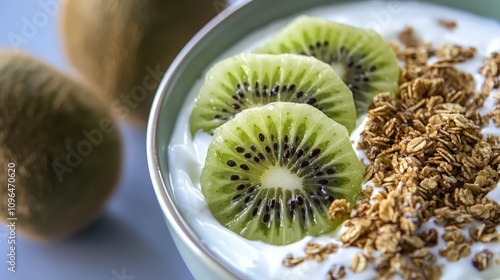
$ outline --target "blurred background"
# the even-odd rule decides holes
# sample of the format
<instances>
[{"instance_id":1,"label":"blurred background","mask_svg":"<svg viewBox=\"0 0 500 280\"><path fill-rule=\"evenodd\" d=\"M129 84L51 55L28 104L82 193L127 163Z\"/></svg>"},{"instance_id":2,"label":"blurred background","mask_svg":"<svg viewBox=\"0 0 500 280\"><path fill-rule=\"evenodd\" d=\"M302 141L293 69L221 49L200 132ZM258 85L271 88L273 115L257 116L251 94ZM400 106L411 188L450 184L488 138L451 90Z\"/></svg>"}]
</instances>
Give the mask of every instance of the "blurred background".
<instances>
[{"instance_id":1,"label":"blurred background","mask_svg":"<svg viewBox=\"0 0 500 280\"><path fill-rule=\"evenodd\" d=\"M16 264L16 273L9 272L7 263L8 243L8 229L3 224L0 228L0 279L4 280L30 279L71 280L88 279L118 280L165 279L193 279L182 260L169 234L154 192L149 175L146 156L146 135L145 128L136 128L123 121L119 124L124 144L123 165L118 187L108 203L103 214L85 230L66 240L55 244L40 244L17 233ZM44 4L49 2L64 5L66 0L3 0L0 4L0 49L14 49L27 52L47 62L64 73L71 75L76 74L64 54L61 42L59 17L61 9L47 10ZM26 25L32 22L37 21L34 29L26 34ZM224 7L216 0L212 5L215 10L220 10Z\"/></svg>"}]
</instances>

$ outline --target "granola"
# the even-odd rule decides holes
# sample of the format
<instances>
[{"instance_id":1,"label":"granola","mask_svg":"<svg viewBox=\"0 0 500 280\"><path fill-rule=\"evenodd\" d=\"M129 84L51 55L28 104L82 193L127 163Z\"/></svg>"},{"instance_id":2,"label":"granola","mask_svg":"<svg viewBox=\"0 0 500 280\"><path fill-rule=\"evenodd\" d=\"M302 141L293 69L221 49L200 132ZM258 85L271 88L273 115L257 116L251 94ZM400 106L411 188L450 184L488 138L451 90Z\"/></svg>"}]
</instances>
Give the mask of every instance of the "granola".
<instances>
[{"instance_id":1,"label":"granola","mask_svg":"<svg viewBox=\"0 0 500 280\"><path fill-rule=\"evenodd\" d=\"M328 216L333 219L349 217L344 223L345 230L338 239L346 247L356 247L364 250L352 259L349 269L355 273L364 271L371 262L376 270L378 279L391 279L397 275L406 279L440 279L443 268L435 263L438 256L428 250L439 245L438 254L449 262L456 262L465 257L474 255L472 265L479 270L485 270L495 259L495 255L487 250L472 252L472 244L478 242L486 243L499 241L500 235L495 229L500 223L500 205L486 197L500 179L500 137L481 134L481 128L491 119L500 126L500 93L495 96L499 103L486 117L478 112L493 89L498 88L500 72L500 55L496 53L486 60L480 72L485 78L480 91L476 93L474 76L458 69L455 64L469 60L476 55L476 49L454 45L444 45L434 50L430 43L421 42L415 34L412 28L408 27L400 33L399 38L402 44L392 43L393 48L404 64L398 98L391 97L389 93L382 93L375 97L369 109L367 121L357 148L363 150L370 161L365 168L364 181L367 185L361 194L358 202L351 211L346 200L333 201ZM345 268L334 278L332 272L338 272L340 267L335 264L328 275L328 279L340 279L345 276ZM442 20L438 23L448 28L456 28L456 22ZM444 227L444 233L439 234L434 226ZM305 259L315 259L308 255Z\"/></svg>"},{"instance_id":2,"label":"granola","mask_svg":"<svg viewBox=\"0 0 500 280\"><path fill-rule=\"evenodd\" d=\"M455 29L458 25L456 21L452 20L440 19L438 20L438 24L446 28L451 30Z\"/></svg>"}]
</instances>

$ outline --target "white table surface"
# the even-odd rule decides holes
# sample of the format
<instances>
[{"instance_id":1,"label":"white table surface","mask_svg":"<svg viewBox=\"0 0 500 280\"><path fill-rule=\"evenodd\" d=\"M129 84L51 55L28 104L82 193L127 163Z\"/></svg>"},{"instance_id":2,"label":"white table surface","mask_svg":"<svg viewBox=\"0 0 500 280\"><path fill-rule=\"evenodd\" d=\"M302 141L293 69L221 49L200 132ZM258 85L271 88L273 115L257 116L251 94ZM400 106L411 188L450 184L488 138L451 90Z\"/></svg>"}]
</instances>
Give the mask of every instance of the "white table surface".
<instances>
[{"instance_id":1,"label":"white table surface","mask_svg":"<svg viewBox=\"0 0 500 280\"><path fill-rule=\"evenodd\" d=\"M169 234L153 189L148 170L146 155L145 130L135 129L123 123L121 129L124 141L124 161L121 182L101 217L88 228L74 237L61 243L46 245L38 244L17 233L17 265L15 274L8 271L7 257L8 249L7 237L8 231L4 225L0 225L0 280L7 280L101 280L117 280L194 279L182 260ZM14 47L9 38L9 34L23 35L23 26L26 19L33 23L33 16L40 12L45 13L39 2L64 2L64 0L0 0L0 49L10 49ZM62 53L57 27L58 13L54 16L49 15L46 24L42 21L36 32L18 47L50 63L66 73L72 72Z\"/></svg>"}]
</instances>

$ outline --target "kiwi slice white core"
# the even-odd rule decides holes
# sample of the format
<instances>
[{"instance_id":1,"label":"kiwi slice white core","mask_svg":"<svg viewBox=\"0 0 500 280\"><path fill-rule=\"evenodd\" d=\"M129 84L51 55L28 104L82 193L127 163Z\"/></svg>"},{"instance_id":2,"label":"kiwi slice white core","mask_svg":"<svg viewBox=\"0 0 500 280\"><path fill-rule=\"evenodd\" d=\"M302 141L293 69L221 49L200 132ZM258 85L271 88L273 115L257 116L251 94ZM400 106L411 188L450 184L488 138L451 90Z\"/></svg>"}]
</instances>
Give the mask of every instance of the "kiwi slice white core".
<instances>
[{"instance_id":1,"label":"kiwi slice white core","mask_svg":"<svg viewBox=\"0 0 500 280\"><path fill-rule=\"evenodd\" d=\"M302 188L302 179L285 168L278 166L273 166L266 171L261 178L262 186L264 188L277 188L288 189L293 190Z\"/></svg>"},{"instance_id":2,"label":"kiwi slice white core","mask_svg":"<svg viewBox=\"0 0 500 280\"><path fill-rule=\"evenodd\" d=\"M346 66L344 64L336 62L335 62L331 64L331 66L332 68L341 79L344 80L346 79L347 71L348 71Z\"/></svg>"}]
</instances>

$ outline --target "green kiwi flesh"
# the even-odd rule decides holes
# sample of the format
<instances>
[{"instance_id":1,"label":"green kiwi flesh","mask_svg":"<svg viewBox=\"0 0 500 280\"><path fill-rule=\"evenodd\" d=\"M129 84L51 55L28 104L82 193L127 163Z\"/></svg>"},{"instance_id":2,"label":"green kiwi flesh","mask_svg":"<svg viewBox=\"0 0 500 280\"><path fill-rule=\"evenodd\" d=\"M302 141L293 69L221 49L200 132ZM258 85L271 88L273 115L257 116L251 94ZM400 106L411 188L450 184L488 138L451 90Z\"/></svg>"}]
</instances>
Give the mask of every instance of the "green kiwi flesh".
<instances>
[{"instance_id":1,"label":"green kiwi flesh","mask_svg":"<svg viewBox=\"0 0 500 280\"><path fill-rule=\"evenodd\" d=\"M353 150L346 128L329 118L319 110L306 104L283 102L275 102L264 106L245 110L226 123L215 130L201 175L201 189L211 212L222 225L245 238L277 245L285 245L301 240L305 235L318 236L332 231L341 224L341 220L332 221L328 219L328 209L333 200L343 198L354 205L360 192L364 168Z\"/></svg>"},{"instance_id":2,"label":"green kiwi flesh","mask_svg":"<svg viewBox=\"0 0 500 280\"><path fill-rule=\"evenodd\" d=\"M300 54L315 57L329 64L353 92L359 116L365 113L374 96L382 92L389 92L394 96L398 91L399 66L396 54L387 42L376 32L334 22L324 19L303 16L295 20L263 46L254 51L258 53L269 53L273 54L288 53Z\"/></svg>"},{"instance_id":3,"label":"green kiwi flesh","mask_svg":"<svg viewBox=\"0 0 500 280\"><path fill-rule=\"evenodd\" d=\"M231 119L238 113L245 109L259 106L278 101L304 103L314 106L331 118L343 125L351 132L355 128L356 116L356 110L351 92L329 65L314 58L291 54L272 55L264 54L241 54L224 60L218 63L209 70L196 101L190 120L190 125L192 136L199 130L211 133L219 126Z\"/></svg>"}]
</instances>

